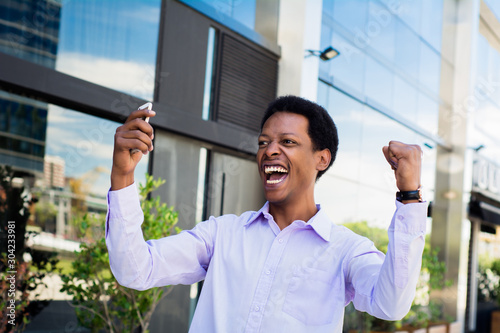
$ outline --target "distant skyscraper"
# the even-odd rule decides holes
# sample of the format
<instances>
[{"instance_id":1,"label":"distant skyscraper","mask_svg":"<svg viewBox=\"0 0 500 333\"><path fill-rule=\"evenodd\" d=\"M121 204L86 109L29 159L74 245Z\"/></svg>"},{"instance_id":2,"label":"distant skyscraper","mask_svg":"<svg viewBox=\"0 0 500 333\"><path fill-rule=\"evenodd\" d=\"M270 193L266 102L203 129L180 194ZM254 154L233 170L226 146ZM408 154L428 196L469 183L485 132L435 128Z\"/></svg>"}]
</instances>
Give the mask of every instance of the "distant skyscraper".
<instances>
[{"instance_id":1,"label":"distant skyscraper","mask_svg":"<svg viewBox=\"0 0 500 333\"><path fill-rule=\"evenodd\" d=\"M0 2L0 51L50 68L55 68L58 46L61 10L61 0L5 0ZM42 173L44 169L44 162L48 107L46 103L1 92L0 97L0 163L13 166L16 170L29 174Z\"/></svg>"},{"instance_id":2,"label":"distant skyscraper","mask_svg":"<svg viewBox=\"0 0 500 333\"><path fill-rule=\"evenodd\" d=\"M46 155L44 159L44 177L46 186L52 188L65 188L65 162L63 158L56 156L50 156Z\"/></svg>"}]
</instances>

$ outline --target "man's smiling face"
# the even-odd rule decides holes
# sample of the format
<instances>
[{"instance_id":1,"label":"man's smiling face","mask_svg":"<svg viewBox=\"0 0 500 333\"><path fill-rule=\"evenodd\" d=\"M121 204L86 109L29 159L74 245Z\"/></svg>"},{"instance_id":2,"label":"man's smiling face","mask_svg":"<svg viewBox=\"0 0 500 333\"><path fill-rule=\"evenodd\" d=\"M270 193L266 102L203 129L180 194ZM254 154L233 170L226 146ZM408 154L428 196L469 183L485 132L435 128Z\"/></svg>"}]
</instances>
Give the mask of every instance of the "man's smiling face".
<instances>
[{"instance_id":1,"label":"man's smiling face","mask_svg":"<svg viewBox=\"0 0 500 333\"><path fill-rule=\"evenodd\" d=\"M266 198L270 203L279 204L292 204L305 197L314 195L314 186L318 170L324 167L325 152L319 151L314 151L312 142L308 133L309 122L305 116L284 111L273 114L265 123L259 137L259 149L257 155L257 160Z\"/></svg>"}]
</instances>

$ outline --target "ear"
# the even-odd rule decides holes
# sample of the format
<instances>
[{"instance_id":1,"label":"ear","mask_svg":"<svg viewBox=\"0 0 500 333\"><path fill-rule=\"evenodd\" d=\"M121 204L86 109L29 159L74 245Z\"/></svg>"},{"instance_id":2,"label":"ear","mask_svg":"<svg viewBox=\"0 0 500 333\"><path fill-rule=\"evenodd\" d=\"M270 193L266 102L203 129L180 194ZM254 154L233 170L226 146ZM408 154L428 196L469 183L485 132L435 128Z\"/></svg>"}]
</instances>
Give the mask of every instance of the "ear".
<instances>
[{"instance_id":1,"label":"ear","mask_svg":"<svg viewBox=\"0 0 500 333\"><path fill-rule=\"evenodd\" d=\"M329 166L331 159L331 153L329 149L325 148L325 149L315 152L317 163L316 170L321 171L325 170Z\"/></svg>"}]
</instances>

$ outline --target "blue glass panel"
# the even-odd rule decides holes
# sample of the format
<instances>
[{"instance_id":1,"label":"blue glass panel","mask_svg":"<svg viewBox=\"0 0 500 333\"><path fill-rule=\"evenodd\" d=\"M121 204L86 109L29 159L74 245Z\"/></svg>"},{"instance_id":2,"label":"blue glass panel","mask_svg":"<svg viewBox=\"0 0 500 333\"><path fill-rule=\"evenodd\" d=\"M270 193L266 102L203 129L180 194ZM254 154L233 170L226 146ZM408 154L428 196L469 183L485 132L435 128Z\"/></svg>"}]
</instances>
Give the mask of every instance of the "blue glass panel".
<instances>
[{"instance_id":1,"label":"blue glass panel","mask_svg":"<svg viewBox=\"0 0 500 333\"><path fill-rule=\"evenodd\" d=\"M317 102L318 104L322 106L326 109L328 109L329 105L328 104L328 91L330 88L328 85L323 82L319 81L318 83ZM1 121L1 117L0 119Z\"/></svg>"},{"instance_id":2,"label":"blue glass panel","mask_svg":"<svg viewBox=\"0 0 500 333\"><path fill-rule=\"evenodd\" d=\"M422 42L420 42L420 54L419 79L420 83L429 89L438 96L439 94L439 88L440 74L441 60L440 56L433 51L429 46Z\"/></svg>"},{"instance_id":3,"label":"blue glass panel","mask_svg":"<svg viewBox=\"0 0 500 333\"><path fill-rule=\"evenodd\" d=\"M214 73L213 71L215 63L216 50L215 48L217 35L216 30L210 26L208 34L207 52L206 67L205 76L204 93L203 102L202 119L209 120L211 116L211 108L213 92L212 90L212 86L214 78Z\"/></svg>"},{"instance_id":4,"label":"blue glass panel","mask_svg":"<svg viewBox=\"0 0 500 333\"><path fill-rule=\"evenodd\" d=\"M340 56L330 61L321 63L320 70L327 69L329 76L333 78L336 82L340 82L344 85L346 85L358 92L363 92L364 88L365 62L366 55L342 37L333 32L331 44L340 51Z\"/></svg>"},{"instance_id":5,"label":"blue glass panel","mask_svg":"<svg viewBox=\"0 0 500 333\"><path fill-rule=\"evenodd\" d=\"M478 33L477 38L477 49L476 56L477 60L476 65L476 82L480 79L487 80L488 74L488 56L490 47L485 37Z\"/></svg>"},{"instance_id":6,"label":"blue glass panel","mask_svg":"<svg viewBox=\"0 0 500 333\"><path fill-rule=\"evenodd\" d=\"M424 94L419 92L418 101L418 111L417 109L418 118L417 123L420 127L425 128L429 132L437 135L439 112L439 104Z\"/></svg>"},{"instance_id":7,"label":"blue glass panel","mask_svg":"<svg viewBox=\"0 0 500 333\"><path fill-rule=\"evenodd\" d=\"M339 147L336 160L332 169L332 174L338 175L344 178L356 181L359 176L359 168L360 162L358 153L361 148L361 143L362 131L361 133L363 114L363 105L346 95L333 88L328 88L328 104L326 108L337 126L339 138ZM327 90L320 90L321 94Z\"/></svg>"},{"instance_id":8,"label":"blue glass panel","mask_svg":"<svg viewBox=\"0 0 500 333\"><path fill-rule=\"evenodd\" d=\"M478 108L474 110L474 129L470 136L474 146L477 146L482 143L484 147L481 151L482 155L486 156L493 161L500 164L500 145L497 143L500 142L500 132L498 129L498 124L500 124L500 108L486 99Z\"/></svg>"},{"instance_id":9,"label":"blue glass panel","mask_svg":"<svg viewBox=\"0 0 500 333\"><path fill-rule=\"evenodd\" d=\"M397 66L415 79L418 79L418 73L420 50L420 40L416 34L412 31L404 24L398 20L396 23L396 53L395 62Z\"/></svg>"},{"instance_id":10,"label":"blue glass panel","mask_svg":"<svg viewBox=\"0 0 500 333\"><path fill-rule=\"evenodd\" d=\"M333 12L334 4L335 0L323 0L323 12L333 17Z\"/></svg>"},{"instance_id":11,"label":"blue glass panel","mask_svg":"<svg viewBox=\"0 0 500 333\"><path fill-rule=\"evenodd\" d=\"M394 80L394 74L379 63L371 58L367 57L366 61L365 82L364 90L366 97L370 98L378 103L379 103L387 108L390 108L392 104L392 96Z\"/></svg>"},{"instance_id":12,"label":"blue glass panel","mask_svg":"<svg viewBox=\"0 0 500 333\"><path fill-rule=\"evenodd\" d=\"M90 185L91 192L104 197L110 185L109 176L109 168L112 164L113 140L116 128L122 124L67 109L62 108L55 105L49 105L46 142L46 155L55 156L64 160L64 176L87 181L94 180ZM142 157L135 172L136 181L144 183L149 154Z\"/></svg>"},{"instance_id":13,"label":"blue glass panel","mask_svg":"<svg viewBox=\"0 0 500 333\"><path fill-rule=\"evenodd\" d=\"M122 1L110 0L96 2L92 1L76 0L63 3L61 19L60 48L57 61L56 68L61 71L95 83L146 99L152 99L153 94L161 0L128 0Z\"/></svg>"},{"instance_id":14,"label":"blue glass panel","mask_svg":"<svg viewBox=\"0 0 500 333\"><path fill-rule=\"evenodd\" d=\"M365 32L369 38L369 45L386 58L392 61L395 55L395 26L396 17L385 7L376 1L372 0L369 3L369 14L368 21L365 28Z\"/></svg>"},{"instance_id":15,"label":"blue glass panel","mask_svg":"<svg viewBox=\"0 0 500 333\"><path fill-rule=\"evenodd\" d=\"M96 1L74 0L70 1L28 0L4 2L0 8L0 51L43 65L94 83L150 100L153 94L161 0L110 0Z\"/></svg>"},{"instance_id":16,"label":"blue glass panel","mask_svg":"<svg viewBox=\"0 0 500 333\"><path fill-rule=\"evenodd\" d=\"M411 143L415 141L415 133L383 115L365 106L362 121L363 125L362 132L360 175L359 180L363 184L386 190L392 193L396 190L394 178L394 173L387 163L381 151L382 147L388 144L390 140L395 140L407 143Z\"/></svg>"},{"instance_id":17,"label":"blue glass panel","mask_svg":"<svg viewBox=\"0 0 500 333\"><path fill-rule=\"evenodd\" d=\"M404 21L415 33L420 34L421 30L420 29L421 25L422 7L422 2L419 0L415 1L398 1L399 6L397 8L397 13L403 22Z\"/></svg>"},{"instance_id":18,"label":"blue glass panel","mask_svg":"<svg viewBox=\"0 0 500 333\"><path fill-rule=\"evenodd\" d=\"M433 196L435 165L435 150L425 148L423 143L427 141L412 131L370 108L363 105L339 91L319 81L318 92L318 101L327 108L337 126L339 135L339 149L336 160L331 168L319 181L315 189L315 199L336 223L359 221L366 221L371 225L377 225L386 228L394 211L394 194L396 190L394 174L382 154L381 148L391 140L396 140L408 143L420 144L424 152L424 157L422 169L422 182L426 191L426 198L431 201Z\"/></svg>"},{"instance_id":19,"label":"blue glass panel","mask_svg":"<svg viewBox=\"0 0 500 333\"><path fill-rule=\"evenodd\" d=\"M0 5L0 51L52 68L54 68L58 49L58 38L62 4L58 1L48 1L19 0L3 2Z\"/></svg>"},{"instance_id":20,"label":"blue glass panel","mask_svg":"<svg viewBox=\"0 0 500 333\"><path fill-rule=\"evenodd\" d=\"M494 13L498 21L499 20L500 22L500 2L497 0L484 0L485 2L493 13Z\"/></svg>"},{"instance_id":21,"label":"blue glass panel","mask_svg":"<svg viewBox=\"0 0 500 333\"><path fill-rule=\"evenodd\" d=\"M256 0L201 0L201 1L214 8L220 15L224 15L232 18L246 26L254 31L255 24Z\"/></svg>"},{"instance_id":22,"label":"blue glass panel","mask_svg":"<svg viewBox=\"0 0 500 333\"><path fill-rule=\"evenodd\" d=\"M324 50L326 48L333 45L330 44L333 42L332 37L332 31L333 29L326 24L323 23L322 25L320 39L320 50ZM326 63L328 62L321 62L321 64Z\"/></svg>"},{"instance_id":23,"label":"blue glass panel","mask_svg":"<svg viewBox=\"0 0 500 333\"><path fill-rule=\"evenodd\" d=\"M364 0L335 0L333 10L334 18L335 20L353 33L360 36L365 34L365 26L367 21L368 7L368 1Z\"/></svg>"},{"instance_id":24,"label":"blue glass panel","mask_svg":"<svg viewBox=\"0 0 500 333\"><path fill-rule=\"evenodd\" d=\"M392 107L395 112L401 115L410 121L414 122L417 118L417 99L418 93L417 89L409 84L398 76L395 76L394 80L394 86L393 103Z\"/></svg>"},{"instance_id":25,"label":"blue glass panel","mask_svg":"<svg viewBox=\"0 0 500 333\"><path fill-rule=\"evenodd\" d=\"M421 0L423 8L422 7L421 30L421 35L435 50L440 51L441 49L442 30L443 14L443 0Z\"/></svg>"}]
</instances>

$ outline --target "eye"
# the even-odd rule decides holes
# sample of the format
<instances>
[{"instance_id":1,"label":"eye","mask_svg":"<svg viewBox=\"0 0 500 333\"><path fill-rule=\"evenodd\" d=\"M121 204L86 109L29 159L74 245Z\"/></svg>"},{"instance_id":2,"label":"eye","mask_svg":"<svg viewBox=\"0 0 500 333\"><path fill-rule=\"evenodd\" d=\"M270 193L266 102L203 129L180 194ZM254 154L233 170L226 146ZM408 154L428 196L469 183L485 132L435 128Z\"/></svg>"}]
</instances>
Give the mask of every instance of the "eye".
<instances>
[{"instance_id":1,"label":"eye","mask_svg":"<svg viewBox=\"0 0 500 333\"><path fill-rule=\"evenodd\" d=\"M268 143L268 141L263 140L259 140L258 143L259 147L262 147L267 145Z\"/></svg>"},{"instance_id":2,"label":"eye","mask_svg":"<svg viewBox=\"0 0 500 333\"><path fill-rule=\"evenodd\" d=\"M294 140L289 139L285 139L281 142L283 142L283 144L288 145L292 145L296 143Z\"/></svg>"}]
</instances>

